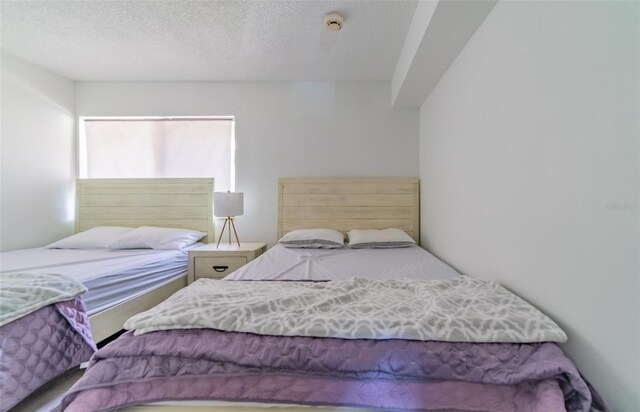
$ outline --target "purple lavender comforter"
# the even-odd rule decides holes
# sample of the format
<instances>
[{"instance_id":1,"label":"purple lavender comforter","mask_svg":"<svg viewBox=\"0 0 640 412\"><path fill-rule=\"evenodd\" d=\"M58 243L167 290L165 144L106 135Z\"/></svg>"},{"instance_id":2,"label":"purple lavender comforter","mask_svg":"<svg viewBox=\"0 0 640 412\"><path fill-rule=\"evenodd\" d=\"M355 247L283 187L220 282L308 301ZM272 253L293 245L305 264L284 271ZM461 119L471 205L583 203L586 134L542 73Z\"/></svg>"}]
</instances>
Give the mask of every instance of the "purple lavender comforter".
<instances>
[{"instance_id":1,"label":"purple lavender comforter","mask_svg":"<svg viewBox=\"0 0 640 412\"><path fill-rule=\"evenodd\" d=\"M573 364L556 344L465 343L395 340L352 340L329 338L266 336L206 329L159 331L135 337L129 332L96 353L86 374L66 395L60 409L67 411L104 411L142 403L165 400L211 400L248 401L406 409L448 409L506 411L585 411L604 408L599 398L582 378Z\"/></svg>"},{"instance_id":2,"label":"purple lavender comforter","mask_svg":"<svg viewBox=\"0 0 640 412\"><path fill-rule=\"evenodd\" d=\"M84 304L80 297L71 300L60 302L43 307L21 318L6 324L0 328L0 411L4 412L13 407L28 395L51 379L89 359L96 349L92 339Z\"/></svg>"}]
</instances>

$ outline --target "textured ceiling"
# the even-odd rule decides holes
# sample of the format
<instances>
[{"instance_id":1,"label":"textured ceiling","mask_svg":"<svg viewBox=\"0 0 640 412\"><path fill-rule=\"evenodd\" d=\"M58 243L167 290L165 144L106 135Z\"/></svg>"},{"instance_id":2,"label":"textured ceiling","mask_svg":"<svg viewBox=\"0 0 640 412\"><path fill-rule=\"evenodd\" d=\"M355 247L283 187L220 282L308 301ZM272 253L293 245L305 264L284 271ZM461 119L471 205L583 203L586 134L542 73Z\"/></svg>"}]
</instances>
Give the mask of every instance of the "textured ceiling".
<instances>
[{"instance_id":1,"label":"textured ceiling","mask_svg":"<svg viewBox=\"0 0 640 412\"><path fill-rule=\"evenodd\" d=\"M417 3L413 1L195 1L178 0L168 1L1 1L1 49L73 80L168 81L208 80L219 81L342 80L390 80L396 64ZM336 10L345 16L344 30L336 33L323 29L323 14Z\"/></svg>"}]
</instances>

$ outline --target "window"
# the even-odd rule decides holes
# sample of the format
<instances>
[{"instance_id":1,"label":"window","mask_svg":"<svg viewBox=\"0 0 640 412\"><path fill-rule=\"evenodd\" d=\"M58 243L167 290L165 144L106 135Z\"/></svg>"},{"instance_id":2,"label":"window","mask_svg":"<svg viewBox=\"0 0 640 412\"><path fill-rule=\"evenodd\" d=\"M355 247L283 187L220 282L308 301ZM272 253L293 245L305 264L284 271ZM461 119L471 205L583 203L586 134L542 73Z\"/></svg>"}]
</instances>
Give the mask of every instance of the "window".
<instances>
[{"instance_id":1,"label":"window","mask_svg":"<svg viewBox=\"0 0 640 412\"><path fill-rule=\"evenodd\" d=\"M80 119L80 133L79 156L80 178L142 178L165 177L215 177L216 191L234 190L235 172L235 164L234 119L226 117L143 117L93 118L85 117Z\"/></svg>"}]
</instances>

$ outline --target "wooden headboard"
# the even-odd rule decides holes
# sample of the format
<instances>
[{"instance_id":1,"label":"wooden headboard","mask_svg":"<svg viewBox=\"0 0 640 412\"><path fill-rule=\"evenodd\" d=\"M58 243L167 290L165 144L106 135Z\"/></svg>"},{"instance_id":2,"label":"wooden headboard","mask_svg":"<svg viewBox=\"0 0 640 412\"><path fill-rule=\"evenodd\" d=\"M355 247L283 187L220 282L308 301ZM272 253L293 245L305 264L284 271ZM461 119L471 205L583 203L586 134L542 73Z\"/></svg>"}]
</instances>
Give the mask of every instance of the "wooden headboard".
<instances>
[{"instance_id":1,"label":"wooden headboard","mask_svg":"<svg viewBox=\"0 0 640 412\"><path fill-rule=\"evenodd\" d=\"M132 227L145 226L176 227L197 230L209 233L201 242L213 242L215 237L213 214L213 200L214 178L151 178L147 179L76 179L76 208L75 233L98 226L128 226Z\"/></svg>"},{"instance_id":2,"label":"wooden headboard","mask_svg":"<svg viewBox=\"0 0 640 412\"><path fill-rule=\"evenodd\" d=\"M381 229L394 227L404 230L419 244L419 178L280 178L278 184L278 239L284 234L292 230L310 228L328 228L338 230L345 233L352 229Z\"/></svg>"}]
</instances>

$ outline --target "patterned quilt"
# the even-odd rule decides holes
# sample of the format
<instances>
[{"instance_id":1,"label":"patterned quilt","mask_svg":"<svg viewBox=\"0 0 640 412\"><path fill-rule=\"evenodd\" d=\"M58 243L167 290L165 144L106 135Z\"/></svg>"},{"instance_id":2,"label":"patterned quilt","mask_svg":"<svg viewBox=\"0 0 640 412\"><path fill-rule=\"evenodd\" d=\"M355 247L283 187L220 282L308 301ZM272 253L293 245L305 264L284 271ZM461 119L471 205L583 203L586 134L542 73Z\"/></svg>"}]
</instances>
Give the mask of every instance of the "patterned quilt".
<instances>
[{"instance_id":1,"label":"patterned quilt","mask_svg":"<svg viewBox=\"0 0 640 412\"><path fill-rule=\"evenodd\" d=\"M96 349L92 339L84 304L80 297L45 306L5 325L0 328L0 412L7 411L31 393L47 382L70 369L89 359Z\"/></svg>"},{"instance_id":2,"label":"patterned quilt","mask_svg":"<svg viewBox=\"0 0 640 412\"><path fill-rule=\"evenodd\" d=\"M501 342L520 343L543 342L566 342L566 334L547 316L497 283L461 276L453 279L439 280L383 280L351 279L321 283L299 282L270 282L266 281L234 282L202 279L183 289L161 304L128 320L124 326L138 335L158 330L207 328L233 332L245 332L263 335L325 337L349 339L401 339L405 340L461 342Z\"/></svg>"}]
</instances>

